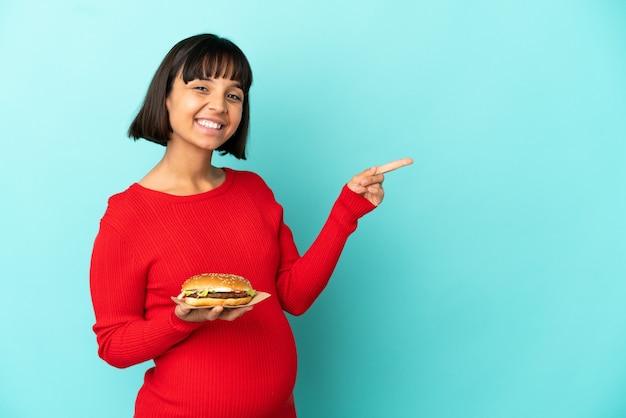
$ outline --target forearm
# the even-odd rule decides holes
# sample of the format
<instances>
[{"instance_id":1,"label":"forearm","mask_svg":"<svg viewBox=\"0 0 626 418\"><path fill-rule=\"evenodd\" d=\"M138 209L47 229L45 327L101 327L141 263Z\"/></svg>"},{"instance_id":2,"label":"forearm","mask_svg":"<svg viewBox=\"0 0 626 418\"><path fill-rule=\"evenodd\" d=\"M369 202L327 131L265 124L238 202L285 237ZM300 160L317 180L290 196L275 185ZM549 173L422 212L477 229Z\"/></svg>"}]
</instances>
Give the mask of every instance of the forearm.
<instances>
[{"instance_id":1,"label":"forearm","mask_svg":"<svg viewBox=\"0 0 626 418\"><path fill-rule=\"evenodd\" d=\"M302 257L291 255L291 260L286 260L279 275L278 289L283 307L287 312L296 315L300 315L308 309L326 286L335 268L349 236L356 230L358 219L375 208L373 205L365 199L344 187L333 207L327 220L316 239Z\"/></svg>"},{"instance_id":2,"label":"forearm","mask_svg":"<svg viewBox=\"0 0 626 418\"><path fill-rule=\"evenodd\" d=\"M97 321L93 328L97 336L99 356L108 363L116 367L123 368L138 364L155 358L161 355L174 345L186 338L189 334L203 324L197 323L185 322L176 317L172 310L170 314L165 314L150 320L137 319L124 322L107 324L107 321Z\"/></svg>"}]
</instances>

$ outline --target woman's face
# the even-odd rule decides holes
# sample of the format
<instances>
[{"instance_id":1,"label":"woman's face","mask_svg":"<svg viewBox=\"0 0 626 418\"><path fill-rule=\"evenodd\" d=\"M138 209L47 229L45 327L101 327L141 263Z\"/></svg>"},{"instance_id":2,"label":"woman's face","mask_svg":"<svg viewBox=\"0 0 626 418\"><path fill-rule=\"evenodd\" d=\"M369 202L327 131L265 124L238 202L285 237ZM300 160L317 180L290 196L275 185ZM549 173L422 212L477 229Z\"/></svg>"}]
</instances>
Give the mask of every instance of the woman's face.
<instances>
[{"instance_id":1,"label":"woman's face","mask_svg":"<svg viewBox=\"0 0 626 418\"><path fill-rule=\"evenodd\" d=\"M198 79L192 80L186 84L180 75L175 79L170 93L166 99L166 107L169 113L170 124L173 131L170 135L170 141L183 142L195 147L207 150L215 150L225 143L236 131L242 118L244 93L237 81L224 78Z\"/></svg>"}]
</instances>

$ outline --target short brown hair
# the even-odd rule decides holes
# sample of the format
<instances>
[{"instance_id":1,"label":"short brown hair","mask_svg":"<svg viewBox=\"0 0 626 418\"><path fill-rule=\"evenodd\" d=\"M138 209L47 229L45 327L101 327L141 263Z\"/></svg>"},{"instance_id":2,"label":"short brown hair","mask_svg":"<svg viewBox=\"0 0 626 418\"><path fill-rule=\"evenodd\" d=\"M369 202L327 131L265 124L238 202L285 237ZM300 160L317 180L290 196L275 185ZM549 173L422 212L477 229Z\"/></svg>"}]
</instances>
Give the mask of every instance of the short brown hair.
<instances>
[{"instance_id":1,"label":"short brown hair","mask_svg":"<svg viewBox=\"0 0 626 418\"><path fill-rule=\"evenodd\" d=\"M167 54L158 68L150 84L143 103L138 113L128 129L128 136L136 140L142 138L166 146L172 131L165 102L175 79L180 74L185 84L195 79L217 78L224 77L239 82L245 94L241 122L233 136L217 149L221 155L230 154L239 159L246 159L246 146L249 124L249 90L252 83L252 71L246 56L234 43L227 39L211 34L200 34L180 41Z\"/></svg>"}]
</instances>

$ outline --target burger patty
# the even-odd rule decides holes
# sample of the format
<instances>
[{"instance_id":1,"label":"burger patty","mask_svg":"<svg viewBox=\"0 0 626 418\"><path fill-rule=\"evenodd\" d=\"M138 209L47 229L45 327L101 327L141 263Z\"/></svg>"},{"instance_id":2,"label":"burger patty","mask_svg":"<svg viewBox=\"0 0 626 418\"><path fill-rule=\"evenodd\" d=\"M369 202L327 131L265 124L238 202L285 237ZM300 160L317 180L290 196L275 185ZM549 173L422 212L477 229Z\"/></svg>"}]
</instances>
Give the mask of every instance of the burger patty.
<instances>
[{"instance_id":1,"label":"burger patty","mask_svg":"<svg viewBox=\"0 0 626 418\"><path fill-rule=\"evenodd\" d=\"M215 298L219 299L238 298L248 297L249 295L245 292L217 292L213 293L210 293L205 296L200 296L196 293L189 294L185 297L198 298Z\"/></svg>"}]
</instances>

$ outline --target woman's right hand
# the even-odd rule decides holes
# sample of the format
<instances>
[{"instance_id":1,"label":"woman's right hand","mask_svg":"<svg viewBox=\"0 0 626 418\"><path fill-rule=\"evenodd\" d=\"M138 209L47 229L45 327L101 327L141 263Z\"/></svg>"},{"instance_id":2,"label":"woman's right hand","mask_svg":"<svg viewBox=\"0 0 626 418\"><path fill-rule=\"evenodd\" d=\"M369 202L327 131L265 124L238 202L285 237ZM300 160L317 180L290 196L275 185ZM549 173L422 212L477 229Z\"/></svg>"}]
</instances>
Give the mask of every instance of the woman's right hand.
<instances>
[{"instance_id":1,"label":"woman's right hand","mask_svg":"<svg viewBox=\"0 0 626 418\"><path fill-rule=\"evenodd\" d=\"M238 308L229 308L227 309L221 306L217 306L212 308L200 309L190 309L177 304L175 310L175 314L182 320L190 322L199 322L212 321L219 319L229 321L233 321L253 309L253 306L250 306Z\"/></svg>"}]
</instances>

